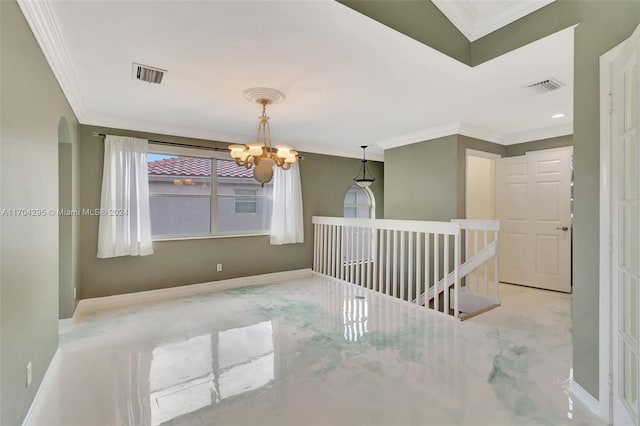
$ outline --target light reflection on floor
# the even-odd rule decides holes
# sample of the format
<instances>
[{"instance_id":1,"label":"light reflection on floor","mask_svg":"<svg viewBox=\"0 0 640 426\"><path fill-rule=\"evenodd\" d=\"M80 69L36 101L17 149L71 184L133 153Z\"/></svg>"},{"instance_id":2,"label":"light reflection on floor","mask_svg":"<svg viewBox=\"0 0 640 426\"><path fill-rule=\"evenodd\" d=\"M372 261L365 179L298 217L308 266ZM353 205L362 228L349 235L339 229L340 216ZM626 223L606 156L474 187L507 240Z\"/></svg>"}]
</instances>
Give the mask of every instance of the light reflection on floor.
<instances>
[{"instance_id":1,"label":"light reflection on floor","mask_svg":"<svg viewBox=\"0 0 640 426\"><path fill-rule=\"evenodd\" d=\"M315 277L306 280L226 291L169 302L103 312L93 319L76 325L61 336L62 359L51 388L43 394L35 411L35 424L46 425L378 425L592 425L601 424L565 392L571 356L570 296L512 286L502 286L503 307L462 323L394 299L331 280Z\"/></svg>"}]
</instances>

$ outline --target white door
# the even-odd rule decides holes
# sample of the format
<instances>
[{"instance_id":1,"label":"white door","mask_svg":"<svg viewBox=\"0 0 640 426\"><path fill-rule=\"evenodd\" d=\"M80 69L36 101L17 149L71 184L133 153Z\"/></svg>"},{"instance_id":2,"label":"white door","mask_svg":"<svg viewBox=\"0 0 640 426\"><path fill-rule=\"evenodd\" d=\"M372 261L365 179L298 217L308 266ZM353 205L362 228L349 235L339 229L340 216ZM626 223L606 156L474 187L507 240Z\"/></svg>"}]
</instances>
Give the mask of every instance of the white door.
<instances>
[{"instance_id":1,"label":"white door","mask_svg":"<svg viewBox=\"0 0 640 426\"><path fill-rule=\"evenodd\" d=\"M571 292L571 214L570 210L571 196L571 165L572 147L530 152L524 156L499 159L497 163L496 196L498 218L501 222L500 243L500 281L565 292Z\"/></svg>"},{"instance_id":2,"label":"white door","mask_svg":"<svg viewBox=\"0 0 640 426\"><path fill-rule=\"evenodd\" d=\"M640 281L640 252L639 248L640 228L640 173L640 152L638 145L640 130L640 112L638 106L640 95L640 74L638 70L638 58L640 54L640 26L623 47L620 55L614 63L612 70L613 107L612 114L613 165L612 170L612 304L612 341L613 417L615 425L638 425L639 363L640 362L638 337L639 321L638 308L640 301L638 288Z\"/></svg>"}]
</instances>

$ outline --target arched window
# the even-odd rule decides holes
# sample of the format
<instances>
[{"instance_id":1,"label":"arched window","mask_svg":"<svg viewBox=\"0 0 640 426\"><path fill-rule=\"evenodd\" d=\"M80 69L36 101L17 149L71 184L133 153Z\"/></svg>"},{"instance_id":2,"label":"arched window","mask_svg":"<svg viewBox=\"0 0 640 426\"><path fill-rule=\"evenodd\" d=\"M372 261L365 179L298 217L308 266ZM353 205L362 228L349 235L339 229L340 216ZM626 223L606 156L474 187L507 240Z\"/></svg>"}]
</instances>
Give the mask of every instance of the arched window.
<instances>
[{"instance_id":1,"label":"arched window","mask_svg":"<svg viewBox=\"0 0 640 426\"><path fill-rule=\"evenodd\" d=\"M347 192L344 199L344 218L375 218L375 200L372 191L368 188L364 188L354 185Z\"/></svg>"}]
</instances>

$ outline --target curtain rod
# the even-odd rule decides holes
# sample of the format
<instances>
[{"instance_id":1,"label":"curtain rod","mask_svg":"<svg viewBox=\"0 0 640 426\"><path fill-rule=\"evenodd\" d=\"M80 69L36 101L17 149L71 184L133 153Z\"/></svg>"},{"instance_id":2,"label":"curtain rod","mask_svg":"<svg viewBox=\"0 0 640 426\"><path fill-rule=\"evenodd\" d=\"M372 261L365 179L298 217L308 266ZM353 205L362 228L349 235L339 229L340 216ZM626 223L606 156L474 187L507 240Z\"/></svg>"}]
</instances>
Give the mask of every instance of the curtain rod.
<instances>
[{"instance_id":1,"label":"curtain rod","mask_svg":"<svg viewBox=\"0 0 640 426\"><path fill-rule=\"evenodd\" d=\"M230 152L230 150L226 148L214 147L202 146L200 145L186 144L175 142L164 141L152 140L147 141L152 144L165 145L184 147L195 148L200 149L211 150L221 152ZM94 132L93 135L95 137L106 137L107 135L103 133ZM303 160L304 156L298 154L298 160Z\"/></svg>"},{"instance_id":2,"label":"curtain rod","mask_svg":"<svg viewBox=\"0 0 640 426\"><path fill-rule=\"evenodd\" d=\"M167 145L193 148L209 150L225 152L229 152L230 150L226 148L214 147L203 146L199 145L187 144L175 142L162 141L154 140L148 140L149 144ZM95 137L106 137L107 135L103 133L94 132L93 135Z\"/></svg>"}]
</instances>

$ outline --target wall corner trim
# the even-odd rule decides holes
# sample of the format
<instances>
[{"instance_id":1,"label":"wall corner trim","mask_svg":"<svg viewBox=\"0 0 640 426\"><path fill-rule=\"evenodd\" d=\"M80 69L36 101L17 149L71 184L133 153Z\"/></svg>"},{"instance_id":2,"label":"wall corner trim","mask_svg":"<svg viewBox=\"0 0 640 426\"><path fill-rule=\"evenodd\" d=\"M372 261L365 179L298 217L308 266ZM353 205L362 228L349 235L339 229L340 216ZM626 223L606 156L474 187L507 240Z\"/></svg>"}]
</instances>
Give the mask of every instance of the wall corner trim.
<instances>
[{"instance_id":1,"label":"wall corner trim","mask_svg":"<svg viewBox=\"0 0 640 426\"><path fill-rule=\"evenodd\" d=\"M600 404L598 400L594 397L573 379L571 379L569 383L569 392L574 396L584 405L595 415L602 420L608 423L608 418L603 418L600 409Z\"/></svg>"},{"instance_id":2,"label":"wall corner trim","mask_svg":"<svg viewBox=\"0 0 640 426\"><path fill-rule=\"evenodd\" d=\"M42 381L37 391L29 409L22 424L24 426L35 425L35 421L37 416L37 411L39 408L39 402L42 398L42 395L52 390L53 386L53 379L61 362L61 351L59 347L53 356L45 373Z\"/></svg>"},{"instance_id":3,"label":"wall corner trim","mask_svg":"<svg viewBox=\"0 0 640 426\"><path fill-rule=\"evenodd\" d=\"M178 298L185 298L207 293L251 286L263 285L311 277L312 273L310 268L235 278L196 284L117 295L80 300L73 316L74 323L81 321L84 314L116 307L130 306L145 303L166 301Z\"/></svg>"},{"instance_id":4,"label":"wall corner trim","mask_svg":"<svg viewBox=\"0 0 640 426\"><path fill-rule=\"evenodd\" d=\"M16 0L33 33L63 92L80 123L84 123L86 119L86 109L80 89L79 82L71 60L65 48L62 36L58 28L49 0Z\"/></svg>"}]
</instances>

